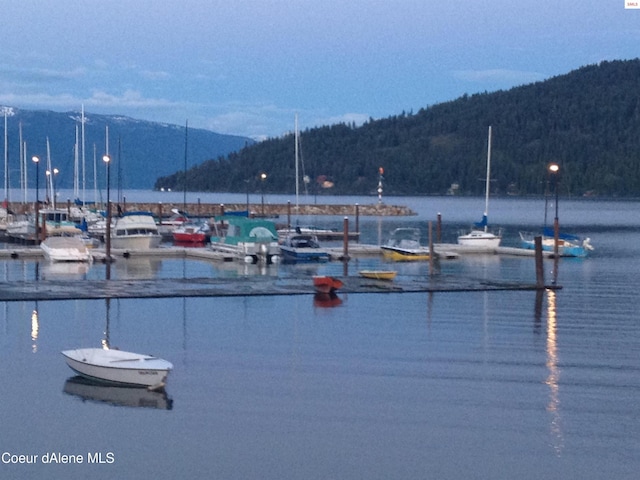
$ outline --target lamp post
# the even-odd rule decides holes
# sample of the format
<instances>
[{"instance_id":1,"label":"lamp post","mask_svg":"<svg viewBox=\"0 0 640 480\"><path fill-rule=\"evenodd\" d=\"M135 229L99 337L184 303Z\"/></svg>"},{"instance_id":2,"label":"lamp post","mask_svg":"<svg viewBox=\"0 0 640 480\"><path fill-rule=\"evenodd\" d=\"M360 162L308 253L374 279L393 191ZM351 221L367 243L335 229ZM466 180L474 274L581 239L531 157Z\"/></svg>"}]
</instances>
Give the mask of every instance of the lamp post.
<instances>
[{"instance_id":1,"label":"lamp post","mask_svg":"<svg viewBox=\"0 0 640 480\"><path fill-rule=\"evenodd\" d=\"M35 244L38 245L40 236L39 227L39 156L33 156L32 159L36 166L36 199L34 208L35 214Z\"/></svg>"},{"instance_id":2,"label":"lamp post","mask_svg":"<svg viewBox=\"0 0 640 480\"><path fill-rule=\"evenodd\" d=\"M263 172L260 176L261 182L261 203L262 217L266 216L265 215L264 206L264 183L267 177L267 174Z\"/></svg>"},{"instance_id":3,"label":"lamp post","mask_svg":"<svg viewBox=\"0 0 640 480\"><path fill-rule=\"evenodd\" d=\"M249 186L251 179L245 179L244 182L245 182L246 190L246 207L247 217L250 217L250 213L249 196Z\"/></svg>"},{"instance_id":4,"label":"lamp post","mask_svg":"<svg viewBox=\"0 0 640 480\"><path fill-rule=\"evenodd\" d=\"M106 225L105 242L105 248L106 252L105 261L110 264L111 260L111 217L110 194L110 160L111 160L109 155L104 155L102 160L106 163L107 177L107 203L106 207L107 211Z\"/></svg>"},{"instance_id":5,"label":"lamp post","mask_svg":"<svg viewBox=\"0 0 640 480\"><path fill-rule=\"evenodd\" d=\"M56 206L56 181L57 175L60 171L56 168L53 169L52 186L53 207L55 210Z\"/></svg>"},{"instance_id":6,"label":"lamp post","mask_svg":"<svg viewBox=\"0 0 640 480\"><path fill-rule=\"evenodd\" d=\"M558 206L558 186L559 164L553 163L549 165L548 169L553 178L555 201L554 231L554 257L557 258L558 257L559 243L559 229Z\"/></svg>"}]
</instances>

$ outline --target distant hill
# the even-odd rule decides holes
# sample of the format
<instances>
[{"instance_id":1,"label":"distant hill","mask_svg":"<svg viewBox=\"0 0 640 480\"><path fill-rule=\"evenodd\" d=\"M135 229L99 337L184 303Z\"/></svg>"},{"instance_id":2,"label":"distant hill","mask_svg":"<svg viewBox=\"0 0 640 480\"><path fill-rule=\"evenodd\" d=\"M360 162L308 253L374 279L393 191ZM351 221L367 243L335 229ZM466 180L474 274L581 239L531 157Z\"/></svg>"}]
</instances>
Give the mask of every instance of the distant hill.
<instances>
[{"instance_id":1,"label":"distant hill","mask_svg":"<svg viewBox=\"0 0 640 480\"><path fill-rule=\"evenodd\" d=\"M301 149L305 172L311 180L308 186L312 191L335 194L373 194L377 188L379 167L384 167L384 194L441 194L482 195L484 188L488 126L493 128L491 189L493 193L522 195L543 193L546 184L548 163L557 162L561 168L560 194L581 195L640 196L640 59L625 61L611 61L589 66L540 82L503 91L463 96L452 101L422 108L418 113L403 113L376 121L372 120L357 129L354 125L340 124L307 130L301 133ZM244 192L247 188L264 188L265 192L292 193L295 189L294 135L264 141L228 155L225 159L205 162L190 170L188 185L193 190ZM182 187L183 173L176 173L158 180L156 186ZM262 187L258 178L262 171L268 174Z\"/></svg>"},{"instance_id":2,"label":"distant hill","mask_svg":"<svg viewBox=\"0 0 640 480\"><path fill-rule=\"evenodd\" d=\"M106 146L105 133L108 126L109 138L109 152L113 158L112 177L112 188L119 186L124 189L151 189L159 176L167 175L185 167L185 125L181 126L138 120L128 117L85 113L85 164L86 188L93 189L94 145L98 162L98 184L104 185L104 169L102 161ZM52 168L58 168L60 172L56 180L58 188L73 188L74 146L76 139L76 126L81 129L81 112L30 111L9 107L0 107L0 132L4 135L3 108L9 112L7 119L8 132L10 185L16 189L20 186L19 137L19 125L22 124L22 138L27 145L28 175L30 187L35 187L35 170L30 160L33 155L38 155L44 162L47 154L45 138L49 137ZM199 164L206 160L226 155L255 142L248 138L215 133L211 131L188 127L187 158L188 165ZM42 164L40 173L44 176L45 164ZM4 148L0 148L4 156Z\"/></svg>"}]
</instances>

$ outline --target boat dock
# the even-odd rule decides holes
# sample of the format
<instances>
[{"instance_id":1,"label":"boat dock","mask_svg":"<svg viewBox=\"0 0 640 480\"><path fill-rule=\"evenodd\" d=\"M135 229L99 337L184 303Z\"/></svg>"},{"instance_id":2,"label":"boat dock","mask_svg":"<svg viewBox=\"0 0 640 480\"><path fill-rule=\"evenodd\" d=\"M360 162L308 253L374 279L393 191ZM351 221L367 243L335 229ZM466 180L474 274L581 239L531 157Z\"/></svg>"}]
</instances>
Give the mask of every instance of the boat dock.
<instances>
[{"instance_id":1,"label":"boat dock","mask_svg":"<svg viewBox=\"0 0 640 480\"><path fill-rule=\"evenodd\" d=\"M134 256L176 258L186 258L217 261L228 261L237 260L232 255L206 248L194 248L170 246L144 250L111 249L111 256L116 259ZM433 244L434 252L437 257L444 259L453 259L461 255L488 254L523 256L534 256L534 250L510 247L500 247L493 249L483 249L455 244ZM39 258L43 257L43 251L38 247L16 246L16 248L10 248L0 249L0 260L9 259ZM349 243L346 250L347 257L382 256L381 246L367 244ZM345 247L329 247L321 249L329 253L332 260L341 261L345 258ZM94 261L102 261L106 258L105 248L96 248L92 250ZM552 256L551 252L543 252L543 255L548 257Z\"/></svg>"},{"instance_id":2,"label":"boat dock","mask_svg":"<svg viewBox=\"0 0 640 480\"><path fill-rule=\"evenodd\" d=\"M0 282L0 301L51 300L124 298L209 297L222 296L285 295L315 295L312 278L283 278L276 276L245 275L240 277L208 278L132 279L89 280L45 279L26 281ZM337 277L344 283L338 294L383 293L451 292L559 289L559 285L545 285L510 282L437 274L413 277L399 276L393 281L378 280L359 276L358 271L349 272L349 262L345 261L342 276ZM126 262L130 257L183 258L207 261L228 260L210 249L197 248L168 247L137 251L112 250L113 262ZM0 250L0 260L23 259L38 259L44 255L39 247ZM368 245L349 245L348 256L380 255L380 247ZM441 248L450 256L471 252L448 245ZM105 249L94 249L94 260L99 263L105 259ZM511 249L497 252L481 252L490 254L495 253L514 254ZM336 258L345 254L341 249L334 249ZM74 288L81 284L83 288Z\"/></svg>"},{"instance_id":3,"label":"boat dock","mask_svg":"<svg viewBox=\"0 0 640 480\"><path fill-rule=\"evenodd\" d=\"M0 301L5 302L14 301L125 298L162 298L240 296L299 295L315 295L312 277L306 278L285 279L274 277L257 275L249 277L219 278L188 278L124 280L85 280L73 282L66 280L48 280L13 282L0 282ZM540 287L534 284L527 284L468 279L439 275L416 279L388 281L359 277L355 271L353 276L336 277L344 283L337 294L392 293L454 292L523 290L560 289L558 285ZM83 288L73 288L73 283L81 284Z\"/></svg>"}]
</instances>

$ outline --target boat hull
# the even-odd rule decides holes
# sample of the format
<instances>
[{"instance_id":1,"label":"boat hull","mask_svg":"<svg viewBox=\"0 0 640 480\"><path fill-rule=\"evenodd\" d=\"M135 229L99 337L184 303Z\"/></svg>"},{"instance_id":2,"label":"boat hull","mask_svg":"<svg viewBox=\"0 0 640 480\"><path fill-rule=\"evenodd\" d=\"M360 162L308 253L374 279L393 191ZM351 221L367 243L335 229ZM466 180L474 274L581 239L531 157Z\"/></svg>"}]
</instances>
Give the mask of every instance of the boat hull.
<instances>
[{"instance_id":1,"label":"boat hull","mask_svg":"<svg viewBox=\"0 0 640 480\"><path fill-rule=\"evenodd\" d=\"M470 233L458 236L458 244L466 246L470 246L481 249L492 250L498 248L501 242L501 236L489 232L479 231L471 231Z\"/></svg>"},{"instance_id":2,"label":"boat hull","mask_svg":"<svg viewBox=\"0 0 640 480\"><path fill-rule=\"evenodd\" d=\"M142 235L134 235L112 236L111 243L112 248L119 249L131 249L136 250L157 248L161 241L161 236L158 234L146 234Z\"/></svg>"},{"instance_id":3,"label":"boat hull","mask_svg":"<svg viewBox=\"0 0 640 480\"><path fill-rule=\"evenodd\" d=\"M48 237L40 246L46 258L52 262L91 262L92 256L84 243L80 238L70 237Z\"/></svg>"},{"instance_id":4,"label":"boat hull","mask_svg":"<svg viewBox=\"0 0 640 480\"><path fill-rule=\"evenodd\" d=\"M202 232L198 233L190 233L173 231L173 236L172 234L174 242L182 244L189 243L204 243L207 239L207 234Z\"/></svg>"},{"instance_id":5,"label":"boat hull","mask_svg":"<svg viewBox=\"0 0 640 480\"><path fill-rule=\"evenodd\" d=\"M581 258L587 256L589 249L581 245L571 243L561 239L558 239L558 256L563 257L577 257ZM546 252L555 252L555 242L554 238L543 237L541 243L542 250ZM521 235L522 238L521 243L521 247L530 250L535 250L535 243L533 239L526 239Z\"/></svg>"},{"instance_id":6,"label":"boat hull","mask_svg":"<svg viewBox=\"0 0 640 480\"><path fill-rule=\"evenodd\" d=\"M91 380L111 384L151 388L149 387L163 386L167 379L169 373L173 367L170 362L152 356L116 350L107 350L99 348L84 348L86 349L67 350L62 352L69 367L78 374Z\"/></svg>"},{"instance_id":7,"label":"boat hull","mask_svg":"<svg viewBox=\"0 0 640 480\"><path fill-rule=\"evenodd\" d=\"M328 276L314 276L313 279L314 287L318 293L328 294L333 293L337 290L343 286L343 282L339 279L334 277Z\"/></svg>"},{"instance_id":8,"label":"boat hull","mask_svg":"<svg viewBox=\"0 0 640 480\"><path fill-rule=\"evenodd\" d=\"M303 248L287 247L280 245L280 252L282 257L285 262L326 262L330 260L330 256L329 252L313 248Z\"/></svg>"},{"instance_id":9,"label":"boat hull","mask_svg":"<svg viewBox=\"0 0 640 480\"><path fill-rule=\"evenodd\" d=\"M397 262L406 261L429 261L430 257L428 249L419 248L417 249L406 249L395 247L382 246L381 248L383 256L385 259Z\"/></svg>"},{"instance_id":10,"label":"boat hull","mask_svg":"<svg viewBox=\"0 0 640 480\"><path fill-rule=\"evenodd\" d=\"M397 273L396 271L380 270L359 270L359 275L365 278L392 281L396 277Z\"/></svg>"}]
</instances>

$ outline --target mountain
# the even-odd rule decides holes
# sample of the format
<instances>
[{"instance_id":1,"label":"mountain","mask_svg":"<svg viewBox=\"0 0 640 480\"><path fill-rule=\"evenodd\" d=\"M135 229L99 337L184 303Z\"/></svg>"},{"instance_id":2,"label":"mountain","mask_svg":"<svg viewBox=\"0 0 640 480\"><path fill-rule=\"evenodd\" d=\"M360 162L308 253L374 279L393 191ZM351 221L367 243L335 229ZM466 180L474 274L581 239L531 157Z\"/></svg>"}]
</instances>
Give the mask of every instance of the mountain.
<instances>
[{"instance_id":1,"label":"mountain","mask_svg":"<svg viewBox=\"0 0 640 480\"><path fill-rule=\"evenodd\" d=\"M413 195L457 193L463 195L482 195L484 191L488 126L493 128L491 189L493 194L542 194L548 181L547 166L553 162L560 164L560 194L568 195L639 196L640 189L640 59L610 61L582 67L567 74L504 91L466 95L452 101L422 108L416 113L404 113L379 120L372 120L357 128L353 125L340 124L311 129L301 133L301 149L305 172L312 180L308 186L313 192L337 194L367 194L375 192L379 178L379 168L384 167L383 194ZM243 192L250 189L289 194L295 190L294 135L288 135L249 146L222 159L207 161L190 169L188 185L195 190ZM177 173L158 179L157 185L181 188L183 173ZM259 178L262 171L268 178L261 184Z\"/></svg>"},{"instance_id":2,"label":"mountain","mask_svg":"<svg viewBox=\"0 0 640 480\"><path fill-rule=\"evenodd\" d=\"M113 159L112 168L112 187L117 187L119 178L121 189L151 189L158 176L167 175L185 167L185 126L181 126L138 120L128 117L85 113L85 167L86 189L93 189L94 145L97 159L99 182L103 182L102 158L106 151L106 131L108 126L109 152ZM10 185L18 189L20 174L19 124L22 126L22 137L27 146L28 169L27 174L30 186L35 187L35 171L30 159L35 154L45 161L47 154L45 138L49 138L52 168L60 170L55 182L58 188L73 188L75 156L74 151L77 125L81 142L81 112L30 111L9 107L0 107L0 118L4 121L2 111L8 111L7 119ZM198 164L208 159L224 156L254 142L248 138L215 133L211 131L188 127L187 158L188 165ZM80 145L79 150L80 166L82 162Z\"/></svg>"}]
</instances>

